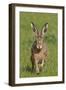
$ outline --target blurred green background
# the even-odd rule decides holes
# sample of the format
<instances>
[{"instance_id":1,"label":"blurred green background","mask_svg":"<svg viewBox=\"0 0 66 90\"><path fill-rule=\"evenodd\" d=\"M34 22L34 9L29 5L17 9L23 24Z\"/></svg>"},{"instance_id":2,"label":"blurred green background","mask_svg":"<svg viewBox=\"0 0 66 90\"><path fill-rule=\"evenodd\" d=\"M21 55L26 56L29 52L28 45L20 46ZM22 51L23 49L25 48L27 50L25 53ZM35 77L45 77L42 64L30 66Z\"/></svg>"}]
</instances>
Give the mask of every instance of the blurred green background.
<instances>
[{"instance_id":1,"label":"blurred green background","mask_svg":"<svg viewBox=\"0 0 66 90\"><path fill-rule=\"evenodd\" d=\"M20 71L19 75L20 73L20 78L25 77L34 77L49 76L54 76L58 75L58 15L54 13L36 13L32 12L34 13L28 12L20 12ZM45 35L44 39L47 44L48 48L48 53L49 53L47 62L45 63L44 68L43 66L44 71L37 75L34 71L32 74L31 69L31 63L30 59L31 53L31 48L33 43L35 39L34 34L31 28L31 22L34 22L38 29L41 30L42 27L47 21L48 25L48 30L46 34Z\"/></svg>"}]
</instances>

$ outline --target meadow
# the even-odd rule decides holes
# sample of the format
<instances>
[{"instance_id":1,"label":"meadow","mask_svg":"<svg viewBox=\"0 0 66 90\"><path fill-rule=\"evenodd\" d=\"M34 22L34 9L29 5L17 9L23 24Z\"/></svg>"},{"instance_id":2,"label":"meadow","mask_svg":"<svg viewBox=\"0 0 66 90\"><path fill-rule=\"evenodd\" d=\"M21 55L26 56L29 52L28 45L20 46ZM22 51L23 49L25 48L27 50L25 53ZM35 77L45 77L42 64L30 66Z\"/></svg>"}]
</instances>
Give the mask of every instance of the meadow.
<instances>
[{"instance_id":1,"label":"meadow","mask_svg":"<svg viewBox=\"0 0 66 90\"><path fill-rule=\"evenodd\" d=\"M58 74L58 24L57 19L58 21L58 15L54 13L38 13L24 12L20 12L20 71L19 75L20 73L20 78L25 77L37 77L52 76L57 76ZM35 72L31 72L31 62L30 58L31 54L31 48L33 43L35 39L35 37L30 24L32 23L30 22L34 22L39 29L40 30L45 23L48 22L48 30L46 34L45 35L44 39L47 44L48 48L48 54L49 52L48 57L48 59L43 68L44 70L44 71L37 75Z\"/></svg>"}]
</instances>

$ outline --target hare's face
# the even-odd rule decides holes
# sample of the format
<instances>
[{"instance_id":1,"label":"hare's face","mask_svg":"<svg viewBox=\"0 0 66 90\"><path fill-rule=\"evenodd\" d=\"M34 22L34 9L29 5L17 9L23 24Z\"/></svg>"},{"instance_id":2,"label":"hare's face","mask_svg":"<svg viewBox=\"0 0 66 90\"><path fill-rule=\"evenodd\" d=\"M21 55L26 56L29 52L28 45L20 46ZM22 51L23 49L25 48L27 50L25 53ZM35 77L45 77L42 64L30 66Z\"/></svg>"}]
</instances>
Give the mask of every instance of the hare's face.
<instances>
[{"instance_id":1,"label":"hare's face","mask_svg":"<svg viewBox=\"0 0 66 90\"><path fill-rule=\"evenodd\" d=\"M43 45L43 40L44 34L48 29L48 23L45 24L41 30L38 30L34 24L35 23L31 23L31 25L32 29L35 34L36 44L36 48L38 49L42 49Z\"/></svg>"},{"instance_id":2,"label":"hare's face","mask_svg":"<svg viewBox=\"0 0 66 90\"><path fill-rule=\"evenodd\" d=\"M41 32L39 31L37 31L36 38L36 45L37 49L42 49L43 45L42 47L43 43L43 37Z\"/></svg>"}]
</instances>

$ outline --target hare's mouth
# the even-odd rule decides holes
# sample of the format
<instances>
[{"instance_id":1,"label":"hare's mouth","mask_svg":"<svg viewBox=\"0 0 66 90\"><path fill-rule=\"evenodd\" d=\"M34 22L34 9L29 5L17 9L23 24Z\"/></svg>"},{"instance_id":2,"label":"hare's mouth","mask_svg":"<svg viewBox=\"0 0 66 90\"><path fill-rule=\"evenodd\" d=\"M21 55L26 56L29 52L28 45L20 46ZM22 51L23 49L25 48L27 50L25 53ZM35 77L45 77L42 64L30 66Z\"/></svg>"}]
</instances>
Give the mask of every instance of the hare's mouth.
<instances>
[{"instance_id":1,"label":"hare's mouth","mask_svg":"<svg viewBox=\"0 0 66 90\"><path fill-rule=\"evenodd\" d=\"M37 49L42 49L42 45L38 46L37 44Z\"/></svg>"}]
</instances>

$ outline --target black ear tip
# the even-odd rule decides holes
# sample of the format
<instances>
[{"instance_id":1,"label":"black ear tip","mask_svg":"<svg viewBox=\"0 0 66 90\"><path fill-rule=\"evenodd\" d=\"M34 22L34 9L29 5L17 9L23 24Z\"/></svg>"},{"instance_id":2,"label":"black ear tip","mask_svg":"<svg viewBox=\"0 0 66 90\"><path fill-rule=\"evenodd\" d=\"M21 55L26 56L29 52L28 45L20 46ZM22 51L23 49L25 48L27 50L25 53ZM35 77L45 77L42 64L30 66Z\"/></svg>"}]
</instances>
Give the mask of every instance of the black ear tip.
<instances>
[{"instance_id":1,"label":"black ear tip","mask_svg":"<svg viewBox=\"0 0 66 90\"><path fill-rule=\"evenodd\" d=\"M32 25L35 25L33 24L35 23L31 22Z\"/></svg>"},{"instance_id":2,"label":"black ear tip","mask_svg":"<svg viewBox=\"0 0 66 90\"><path fill-rule=\"evenodd\" d=\"M48 27L48 23L44 23L46 24L44 25Z\"/></svg>"},{"instance_id":3,"label":"black ear tip","mask_svg":"<svg viewBox=\"0 0 66 90\"><path fill-rule=\"evenodd\" d=\"M47 22L45 25L47 25L49 23Z\"/></svg>"},{"instance_id":4,"label":"black ear tip","mask_svg":"<svg viewBox=\"0 0 66 90\"><path fill-rule=\"evenodd\" d=\"M32 23L31 21L31 27L35 26L34 25L33 21Z\"/></svg>"}]
</instances>

